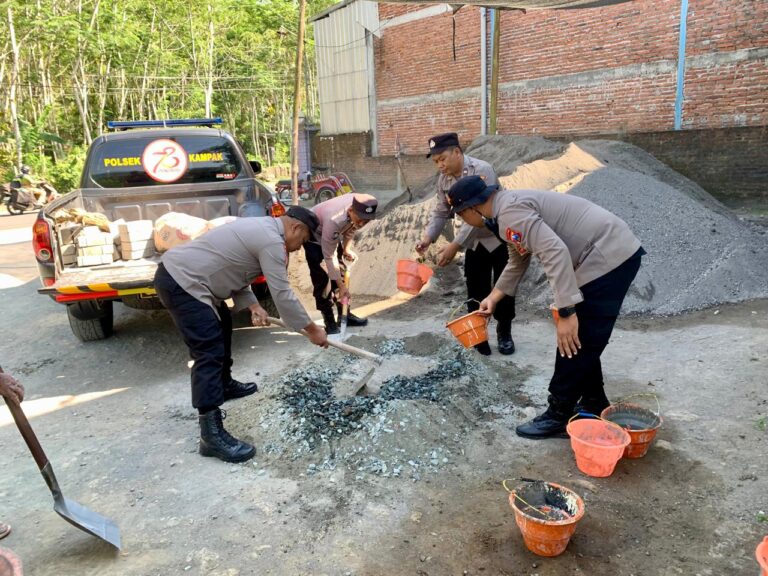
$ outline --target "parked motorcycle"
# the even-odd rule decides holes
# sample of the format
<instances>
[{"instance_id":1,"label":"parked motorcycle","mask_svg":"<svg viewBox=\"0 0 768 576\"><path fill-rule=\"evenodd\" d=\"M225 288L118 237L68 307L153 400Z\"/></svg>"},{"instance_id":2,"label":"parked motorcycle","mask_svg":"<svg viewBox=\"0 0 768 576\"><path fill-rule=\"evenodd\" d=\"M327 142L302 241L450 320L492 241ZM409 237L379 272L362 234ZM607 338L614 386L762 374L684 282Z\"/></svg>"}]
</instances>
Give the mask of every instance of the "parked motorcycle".
<instances>
[{"instance_id":1,"label":"parked motorcycle","mask_svg":"<svg viewBox=\"0 0 768 576\"><path fill-rule=\"evenodd\" d=\"M331 175L319 174L303 180L299 180L299 196L303 199L312 197L315 205L324 201L346 193L352 193L355 191L348 176L340 171ZM280 180L275 187L275 191L281 199L291 200L291 180Z\"/></svg>"},{"instance_id":2,"label":"parked motorcycle","mask_svg":"<svg viewBox=\"0 0 768 576\"><path fill-rule=\"evenodd\" d=\"M38 182L36 188L24 187L19 176L8 184L3 186L2 195L4 201L10 214L18 215L30 210L38 210L48 203L59 197L58 193L53 186L44 181Z\"/></svg>"}]
</instances>

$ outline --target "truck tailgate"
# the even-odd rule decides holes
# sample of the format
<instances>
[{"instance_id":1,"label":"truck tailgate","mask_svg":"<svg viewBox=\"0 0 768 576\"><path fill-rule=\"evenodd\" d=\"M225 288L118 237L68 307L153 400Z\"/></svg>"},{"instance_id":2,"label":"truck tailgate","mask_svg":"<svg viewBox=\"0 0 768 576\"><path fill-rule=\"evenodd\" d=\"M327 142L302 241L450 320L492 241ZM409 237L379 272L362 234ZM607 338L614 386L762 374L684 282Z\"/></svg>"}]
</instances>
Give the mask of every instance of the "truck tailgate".
<instances>
[{"instance_id":1,"label":"truck tailgate","mask_svg":"<svg viewBox=\"0 0 768 576\"><path fill-rule=\"evenodd\" d=\"M159 255L152 258L129 261L118 261L112 264L83 268L65 268L58 276L53 285L38 289L39 293L46 294L73 295L77 294L104 293L103 297L117 297L130 294L154 294L153 283L154 276L157 266L161 259Z\"/></svg>"}]
</instances>

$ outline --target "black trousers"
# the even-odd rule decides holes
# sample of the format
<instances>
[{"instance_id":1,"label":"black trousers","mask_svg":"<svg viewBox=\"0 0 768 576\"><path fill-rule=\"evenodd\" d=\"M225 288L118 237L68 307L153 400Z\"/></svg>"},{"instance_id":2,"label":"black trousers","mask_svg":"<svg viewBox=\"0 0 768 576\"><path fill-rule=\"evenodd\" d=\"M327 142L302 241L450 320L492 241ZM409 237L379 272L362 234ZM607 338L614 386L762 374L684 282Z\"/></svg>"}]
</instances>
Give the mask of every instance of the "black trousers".
<instances>
[{"instance_id":1,"label":"black trousers","mask_svg":"<svg viewBox=\"0 0 768 576\"><path fill-rule=\"evenodd\" d=\"M330 279L322 264L324 260L322 249L319 243L312 242L308 242L303 245L313 287L313 295L315 299L317 311L333 311L333 305L332 294L338 287L337 282ZM342 253L343 255L343 249L340 242L337 248L337 255L339 262L343 264Z\"/></svg>"},{"instance_id":2,"label":"black trousers","mask_svg":"<svg viewBox=\"0 0 768 576\"><path fill-rule=\"evenodd\" d=\"M481 243L474 249L468 249L465 254L465 264L464 268L468 297L467 307L469 312L477 310L480 302L489 295L498 279L508 262L508 250L506 244L502 244L490 253ZM506 296L497 304L493 315L497 322L497 330L501 333L509 334L511 323L515 316L515 297Z\"/></svg>"},{"instance_id":3,"label":"black trousers","mask_svg":"<svg viewBox=\"0 0 768 576\"><path fill-rule=\"evenodd\" d=\"M549 392L555 398L551 399L568 412L580 398L607 399L604 390L604 383L600 357L607 345L626 294L639 269L644 251L641 247L632 257L610 272L580 287L584 301L576 305L579 328L578 332L581 348L573 358L562 357L556 349L555 370L549 385Z\"/></svg>"},{"instance_id":4,"label":"black trousers","mask_svg":"<svg viewBox=\"0 0 768 576\"><path fill-rule=\"evenodd\" d=\"M168 311L188 348L190 356L194 362L191 371L192 406L199 409L209 409L220 406L223 402L223 385L231 380L231 369L232 365L231 350L232 324L231 314L225 302L218 307L219 318L211 307L193 297L178 285L161 263L155 273L155 288L159 298Z\"/></svg>"}]
</instances>

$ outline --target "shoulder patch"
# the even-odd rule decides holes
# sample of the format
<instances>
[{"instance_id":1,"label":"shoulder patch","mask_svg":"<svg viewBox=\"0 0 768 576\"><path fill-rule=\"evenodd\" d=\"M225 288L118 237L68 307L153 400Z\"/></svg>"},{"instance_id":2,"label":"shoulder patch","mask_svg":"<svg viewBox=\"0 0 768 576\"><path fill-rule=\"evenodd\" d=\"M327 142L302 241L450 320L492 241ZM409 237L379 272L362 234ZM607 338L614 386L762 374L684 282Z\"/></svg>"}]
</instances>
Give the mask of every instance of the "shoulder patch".
<instances>
[{"instance_id":1,"label":"shoulder patch","mask_svg":"<svg viewBox=\"0 0 768 576\"><path fill-rule=\"evenodd\" d=\"M527 253L527 249L522 244L523 240L523 236L521 232L512 229L508 227L505 231L505 237L508 242L513 245L519 254L523 255Z\"/></svg>"}]
</instances>

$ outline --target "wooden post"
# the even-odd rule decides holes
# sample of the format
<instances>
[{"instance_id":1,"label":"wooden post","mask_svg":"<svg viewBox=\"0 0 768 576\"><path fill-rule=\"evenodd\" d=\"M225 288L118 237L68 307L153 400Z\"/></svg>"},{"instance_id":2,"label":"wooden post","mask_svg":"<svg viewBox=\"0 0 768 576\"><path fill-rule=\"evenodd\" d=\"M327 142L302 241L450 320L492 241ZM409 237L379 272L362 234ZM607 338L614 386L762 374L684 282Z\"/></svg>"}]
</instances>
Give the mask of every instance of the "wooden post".
<instances>
[{"instance_id":1,"label":"wooden post","mask_svg":"<svg viewBox=\"0 0 768 576\"><path fill-rule=\"evenodd\" d=\"M299 205L298 178L299 163L298 159L299 149L299 116L301 108L301 81L304 37L305 25L305 14L306 0L299 0L299 16L298 27L297 50L295 73L294 98L292 139L291 159L292 158L291 174L292 190L292 205Z\"/></svg>"},{"instance_id":2,"label":"wooden post","mask_svg":"<svg viewBox=\"0 0 768 576\"><path fill-rule=\"evenodd\" d=\"M494 135L497 133L497 118L498 96L499 68L500 38L500 10L496 7L493 12L492 29L493 27L492 46L492 69L489 114L489 134Z\"/></svg>"}]
</instances>

